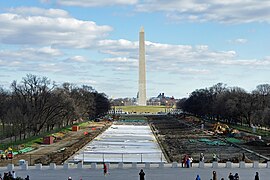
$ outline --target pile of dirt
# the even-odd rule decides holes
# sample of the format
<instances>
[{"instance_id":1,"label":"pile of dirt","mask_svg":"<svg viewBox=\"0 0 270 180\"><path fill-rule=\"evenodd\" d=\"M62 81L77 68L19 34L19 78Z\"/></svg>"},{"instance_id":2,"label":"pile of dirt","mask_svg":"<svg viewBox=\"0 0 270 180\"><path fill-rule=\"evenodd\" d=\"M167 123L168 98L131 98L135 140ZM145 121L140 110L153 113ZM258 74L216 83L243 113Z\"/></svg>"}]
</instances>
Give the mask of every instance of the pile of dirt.
<instances>
[{"instance_id":1,"label":"pile of dirt","mask_svg":"<svg viewBox=\"0 0 270 180\"><path fill-rule=\"evenodd\" d=\"M108 124L108 125L101 127L103 128L97 129L98 130L86 134L77 139L78 140L69 146L57 151L58 152L52 152L47 154L42 157L35 160L35 164L40 163L45 165L50 163L63 164L63 162L67 160L69 157L73 155L81 149L87 144L90 142L96 137L107 129L111 124Z\"/></svg>"},{"instance_id":2,"label":"pile of dirt","mask_svg":"<svg viewBox=\"0 0 270 180\"><path fill-rule=\"evenodd\" d=\"M166 157L168 162L174 162L172 161L180 162L184 155L188 155L192 156L194 160L193 162L198 162L200 153L204 153L205 162L213 162L213 154L216 154L220 162L232 161L233 162L240 162L242 153L246 154L247 159L254 160L258 160L258 156L252 153L247 152L240 148L233 145L220 137L209 132L208 130L211 130L212 126L211 124L207 123L204 124L204 130L201 129L201 123L198 119L186 118L182 116L177 118L173 117L166 117L151 117L149 121L153 131L161 146Z\"/></svg>"},{"instance_id":3,"label":"pile of dirt","mask_svg":"<svg viewBox=\"0 0 270 180\"><path fill-rule=\"evenodd\" d=\"M29 165L33 165L39 163L46 165L50 163L62 164L66 160L82 148L91 141L97 136L103 132L109 127L111 126L111 122L90 122L88 126L82 128L78 131L74 132L75 131L70 131L60 138L54 143L49 145L39 145L36 150L28 153L15 155L12 160L0 160L0 166L5 166L11 163L18 163L19 160L23 159L27 161Z\"/></svg>"}]
</instances>

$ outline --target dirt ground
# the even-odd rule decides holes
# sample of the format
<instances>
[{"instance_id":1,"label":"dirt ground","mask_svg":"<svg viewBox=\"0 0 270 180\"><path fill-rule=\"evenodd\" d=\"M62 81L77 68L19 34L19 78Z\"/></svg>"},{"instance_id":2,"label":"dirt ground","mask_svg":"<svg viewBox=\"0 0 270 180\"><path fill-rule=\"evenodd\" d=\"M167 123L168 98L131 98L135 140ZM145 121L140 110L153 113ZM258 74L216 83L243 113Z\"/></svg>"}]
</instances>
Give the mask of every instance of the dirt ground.
<instances>
[{"instance_id":1,"label":"dirt ground","mask_svg":"<svg viewBox=\"0 0 270 180\"><path fill-rule=\"evenodd\" d=\"M213 152L217 155L220 162L230 161L235 162L239 162L242 158L244 152L246 157L245 162L256 161L264 162L266 160L253 153L242 148L245 148L270 158L270 147L243 144L236 146L225 141L225 137L215 135L207 130L211 129L211 123L205 123L204 130L201 130L201 122L195 119L182 117L158 116L148 117L150 126L160 145L168 162L176 161L180 162L185 154L192 156L194 160L193 162L199 162L199 153L204 153L205 162L212 162ZM17 164L22 159L27 160L29 165L33 165L39 163L46 165L52 162L59 164L63 164L63 162L73 155L96 137L107 129L111 124L111 122L92 122L78 131L70 131L58 141L50 145L38 145L37 149L28 153L17 155L11 160L0 160L0 166L5 166L10 163ZM88 132L88 135L84 135L84 132ZM213 144L213 142L220 142L217 144ZM205 142L206 139L210 142Z\"/></svg>"},{"instance_id":2,"label":"dirt ground","mask_svg":"<svg viewBox=\"0 0 270 180\"><path fill-rule=\"evenodd\" d=\"M33 165L39 163L41 163L45 165L53 162L57 164L61 164L72 155L82 148L88 143L101 133L107 129L111 124L111 122L91 122L86 126L81 128L77 131L70 131L64 135L61 139L54 143L49 145L37 145L36 150L32 151L28 153L16 155L12 160L0 160L0 166L5 166L10 163L18 164L19 160L23 159L27 161L29 165ZM84 132L88 132L88 134L84 136Z\"/></svg>"},{"instance_id":3,"label":"dirt ground","mask_svg":"<svg viewBox=\"0 0 270 180\"><path fill-rule=\"evenodd\" d=\"M265 156L270 157L270 147L259 147L255 146L239 145L240 147L234 145L225 141L225 137L215 135L207 130L211 129L211 124L205 122L204 130L201 130L201 122L190 118L178 117L179 118L167 117L152 117L150 121L149 121L156 136L163 148L163 151L166 155L168 160L171 162L175 161L180 162L185 154L192 156L194 160L194 162L198 162L200 153L204 153L205 162L212 162L213 158L213 154L216 154L220 162L232 161L233 162L238 162L241 160L244 152L245 156L245 162L256 161L262 162L266 160L253 153L247 151L241 148L241 147L249 149L254 151L260 154Z\"/></svg>"}]
</instances>

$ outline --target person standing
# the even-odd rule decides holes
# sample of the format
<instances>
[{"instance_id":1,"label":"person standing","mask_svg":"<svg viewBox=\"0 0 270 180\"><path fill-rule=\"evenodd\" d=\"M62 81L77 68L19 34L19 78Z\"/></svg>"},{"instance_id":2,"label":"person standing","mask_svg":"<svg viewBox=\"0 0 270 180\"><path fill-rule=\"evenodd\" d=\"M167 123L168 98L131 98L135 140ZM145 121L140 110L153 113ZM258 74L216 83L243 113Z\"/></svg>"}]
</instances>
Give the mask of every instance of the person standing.
<instances>
[{"instance_id":1,"label":"person standing","mask_svg":"<svg viewBox=\"0 0 270 180\"><path fill-rule=\"evenodd\" d=\"M239 176L238 173L235 173L234 178L234 180L239 180Z\"/></svg>"},{"instance_id":2,"label":"person standing","mask_svg":"<svg viewBox=\"0 0 270 180\"><path fill-rule=\"evenodd\" d=\"M259 173L257 172L256 171L255 180L259 180Z\"/></svg>"},{"instance_id":3,"label":"person standing","mask_svg":"<svg viewBox=\"0 0 270 180\"><path fill-rule=\"evenodd\" d=\"M12 171L12 179L16 180L14 179L16 179L16 172L14 171Z\"/></svg>"},{"instance_id":4,"label":"person standing","mask_svg":"<svg viewBox=\"0 0 270 180\"><path fill-rule=\"evenodd\" d=\"M228 177L229 179L230 180L234 180L234 177L231 172Z\"/></svg>"},{"instance_id":5,"label":"person standing","mask_svg":"<svg viewBox=\"0 0 270 180\"><path fill-rule=\"evenodd\" d=\"M191 159L187 158L186 163L186 167L189 168L190 166L190 160Z\"/></svg>"},{"instance_id":6,"label":"person standing","mask_svg":"<svg viewBox=\"0 0 270 180\"><path fill-rule=\"evenodd\" d=\"M201 180L200 176L198 174L195 180Z\"/></svg>"},{"instance_id":7,"label":"person standing","mask_svg":"<svg viewBox=\"0 0 270 180\"><path fill-rule=\"evenodd\" d=\"M12 180L13 178L13 176L11 172L9 170L8 175L7 177Z\"/></svg>"},{"instance_id":8,"label":"person standing","mask_svg":"<svg viewBox=\"0 0 270 180\"><path fill-rule=\"evenodd\" d=\"M189 157L190 165L190 167L192 167L193 159L190 155Z\"/></svg>"},{"instance_id":9,"label":"person standing","mask_svg":"<svg viewBox=\"0 0 270 180\"><path fill-rule=\"evenodd\" d=\"M242 161L245 161L246 158L245 153L242 153Z\"/></svg>"},{"instance_id":10,"label":"person standing","mask_svg":"<svg viewBox=\"0 0 270 180\"><path fill-rule=\"evenodd\" d=\"M141 169L139 174L140 180L145 180L144 175L145 177L145 174L143 170L144 169Z\"/></svg>"},{"instance_id":11,"label":"person standing","mask_svg":"<svg viewBox=\"0 0 270 180\"><path fill-rule=\"evenodd\" d=\"M106 164L104 162L103 164L103 168L104 176L106 176L108 172L108 169Z\"/></svg>"},{"instance_id":12,"label":"person standing","mask_svg":"<svg viewBox=\"0 0 270 180\"><path fill-rule=\"evenodd\" d=\"M214 152L212 156L213 156L213 161L217 161L217 156Z\"/></svg>"},{"instance_id":13,"label":"person standing","mask_svg":"<svg viewBox=\"0 0 270 180\"><path fill-rule=\"evenodd\" d=\"M182 167L186 167L187 157L187 155L184 155L182 161Z\"/></svg>"},{"instance_id":14,"label":"person standing","mask_svg":"<svg viewBox=\"0 0 270 180\"><path fill-rule=\"evenodd\" d=\"M217 176L216 171L213 171L213 180L217 180Z\"/></svg>"},{"instance_id":15,"label":"person standing","mask_svg":"<svg viewBox=\"0 0 270 180\"><path fill-rule=\"evenodd\" d=\"M200 153L200 161L203 162L204 162L204 154L202 153Z\"/></svg>"},{"instance_id":16,"label":"person standing","mask_svg":"<svg viewBox=\"0 0 270 180\"><path fill-rule=\"evenodd\" d=\"M25 179L26 180L30 180L30 178L28 174Z\"/></svg>"}]
</instances>

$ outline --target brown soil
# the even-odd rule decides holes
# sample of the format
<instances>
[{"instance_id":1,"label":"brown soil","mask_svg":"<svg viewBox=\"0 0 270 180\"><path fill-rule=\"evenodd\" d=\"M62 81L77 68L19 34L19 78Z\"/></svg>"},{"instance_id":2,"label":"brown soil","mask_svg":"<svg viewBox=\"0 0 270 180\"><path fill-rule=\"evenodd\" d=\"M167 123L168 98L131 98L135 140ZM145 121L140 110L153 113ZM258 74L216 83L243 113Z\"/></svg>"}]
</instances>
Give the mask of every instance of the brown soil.
<instances>
[{"instance_id":1,"label":"brown soil","mask_svg":"<svg viewBox=\"0 0 270 180\"><path fill-rule=\"evenodd\" d=\"M37 149L28 153L16 155L12 160L0 160L0 166L5 166L10 163L18 164L19 160L23 159L27 161L29 165L33 165L39 163L46 165L52 162L57 164L61 164L70 157L92 140L98 135L107 129L111 124L111 122L89 122L89 124L77 131L70 131L64 135L61 139L54 143L49 145L37 145ZM84 132L88 132L88 134L84 136Z\"/></svg>"},{"instance_id":2,"label":"brown soil","mask_svg":"<svg viewBox=\"0 0 270 180\"><path fill-rule=\"evenodd\" d=\"M205 123L204 131L200 129L201 125L201 121L195 118L185 118L182 116L177 118L161 116L162 117L152 117L149 122L152 127L153 131L161 145L166 156L168 161L171 162L175 161L180 162L185 154L192 156L194 160L193 162L199 162L199 153L204 153L205 162L212 162L213 152L218 156L220 162L225 162L229 160L233 162L238 162L242 159L242 155L244 152L246 157L245 161L250 162L255 160L263 162L265 160L252 153L248 152L232 144L228 143L224 145L211 145L201 141L202 137L204 139L212 140L210 141L224 140L224 137L215 135L207 130L211 129L211 124ZM246 148L251 149L256 152L269 157L270 151L270 147L258 147L254 146L240 145Z\"/></svg>"},{"instance_id":3,"label":"brown soil","mask_svg":"<svg viewBox=\"0 0 270 180\"><path fill-rule=\"evenodd\" d=\"M256 160L262 162L266 160L254 154L242 149L242 147L255 151L255 152L265 156L270 157L270 147L262 146L254 146L246 144L243 144L238 147L232 144L228 143L224 145L211 145L200 141L202 138L212 140L210 141L220 140L224 140L224 137L214 135L209 131L212 127L210 123L205 123L204 131L200 130L201 120L191 117L184 117L155 116L147 118L151 127L161 147L168 162L178 161L179 163L185 154L192 156L194 160L193 162L198 162L200 153L204 153L205 158L205 162L212 162L212 156L214 152L217 155L221 163L229 160L233 162L239 162L242 158L242 153L245 153L246 157L246 162L250 162ZM88 126L84 127L78 131L70 131L58 141L50 145L38 145L36 150L25 154L16 155L13 160L0 160L0 166L5 166L10 163L17 164L20 159L27 160L29 165L33 165L39 163L41 163L45 165L53 162L57 164L61 164L91 141L98 135L107 129L111 124L111 122L98 122L96 123L92 122L88 124ZM88 132L88 135L84 135L84 132Z\"/></svg>"}]
</instances>

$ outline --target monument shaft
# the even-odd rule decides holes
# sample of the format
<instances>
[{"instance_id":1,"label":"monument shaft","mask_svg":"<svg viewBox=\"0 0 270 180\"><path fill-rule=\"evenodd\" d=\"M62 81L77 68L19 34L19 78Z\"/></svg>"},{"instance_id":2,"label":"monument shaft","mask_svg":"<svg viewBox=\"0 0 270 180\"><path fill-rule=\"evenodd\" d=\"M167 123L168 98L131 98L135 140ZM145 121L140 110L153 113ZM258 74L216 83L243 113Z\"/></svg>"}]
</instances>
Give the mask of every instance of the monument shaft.
<instances>
[{"instance_id":1,"label":"monument shaft","mask_svg":"<svg viewBox=\"0 0 270 180\"><path fill-rule=\"evenodd\" d=\"M146 73L145 52L145 43L144 34L144 30L142 27L139 34L139 90L138 105L141 106L146 106Z\"/></svg>"}]
</instances>

